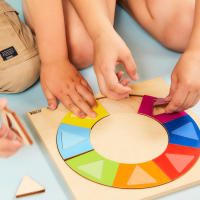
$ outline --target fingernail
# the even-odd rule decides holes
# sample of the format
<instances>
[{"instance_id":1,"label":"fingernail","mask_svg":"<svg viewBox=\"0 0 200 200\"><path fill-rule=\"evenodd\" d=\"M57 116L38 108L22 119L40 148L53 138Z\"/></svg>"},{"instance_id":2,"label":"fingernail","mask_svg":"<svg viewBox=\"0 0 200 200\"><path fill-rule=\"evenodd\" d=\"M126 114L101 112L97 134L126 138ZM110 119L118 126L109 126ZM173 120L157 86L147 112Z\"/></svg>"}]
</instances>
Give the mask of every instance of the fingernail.
<instances>
[{"instance_id":1,"label":"fingernail","mask_svg":"<svg viewBox=\"0 0 200 200\"><path fill-rule=\"evenodd\" d=\"M49 108L51 111L54 107L54 104L50 104Z\"/></svg>"},{"instance_id":2,"label":"fingernail","mask_svg":"<svg viewBox=\"0 0 200 200\"><path fill-rule=\"evenodd\" d=\"M169 96L168 95L165 99L165 101L168 101L169 100Z\"/></svg>"},{"instance_id":3,"label":"fingernail","mask_svg":"<svg viewBox=\"0 0 200 200\"><path fill-rule=\"evenodd\" d=\"M98 105L96 105L92 107L94 109L98 107Z\"/></svg>"},{"instance_id":4,"label":"fingernail","mask_svg":"<svg viewBox=\"0 0 200 200\"><path fill-rule=\"evenodd\" d=\"M139 78L138 74L136 73L134 76L134 80L138 80Z\"/></svg>"},{"instance_id":5,"label":"fingernail","mask_svg":"<svg viewBox=\"0 0 200 200\"><path fill-rule=\"evenodd\" d=\"M97 113L93 112L91 112L90 115L90 117L95 118L97 115Z\"/></svg>"},{"instance_id":6,"label":"fingernail","mask_svg":"<svg viewBox=\"0 0 200 200\"><path fill-rule=\"evenodd\" d=\"M0 100L0 103L2 106L6 106L7 102L8 101L4 98Z\"/></svg>"},{"instance_id":7,"label":"fingernail","mask_svg":"<svg viewBox=\"0 0 200 200\"><path fill-rule=\"evenodd\" d=\"M81 117L85 117L87 115L83 112L81 112L80 115Z\"/></svg>"},{"instance_id":8,"label":"fingernail","mask_svg":"<svg viewBox=\"0 0 200 200\"><path fill-rule=\"evenodd\" d=\"M129 97L129 93L125 98L125 99Z\"/></svg>"}]
</instances>

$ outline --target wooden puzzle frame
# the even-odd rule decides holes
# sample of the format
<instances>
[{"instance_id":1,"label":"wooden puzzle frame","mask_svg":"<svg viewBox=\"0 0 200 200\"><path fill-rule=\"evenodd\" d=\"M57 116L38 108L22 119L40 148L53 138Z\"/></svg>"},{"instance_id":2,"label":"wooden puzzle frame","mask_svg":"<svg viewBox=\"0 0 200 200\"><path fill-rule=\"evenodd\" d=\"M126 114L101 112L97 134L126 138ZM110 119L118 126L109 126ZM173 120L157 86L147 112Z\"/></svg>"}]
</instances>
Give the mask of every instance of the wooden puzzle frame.
<instances>
[{"instance_id":1,"label":"wooden puzzle frame","mask_svg":"<svg viewBox=\"0 0 200 200\"><path fill-rule=\"evenodd\" d=\"M60 103L56 111L52 112L45 108L31 112L27 113L28 116L39 136L44 145L55 164L60 173L75 199L80 200L98 200L102 199L107 200L114 199L119 200L125 197L127 200L152 199L184 189L195 185L200 184L200 176L199 172L200 164L200 160L198 160L194 167L186 174L180 178L174 181L167 184L152 188L138 189L122 189L107 187L90 181L82 177L68 167L61 157L57 149L56 140L57 131L61 121L66 115L69 111ZM162 78L159 78L151 80L131 85L130 87L133 89L132 95L140 96L147 95L163 98L168 95L169 87ZM132 98L118 102L107 100L106 104L103 102L105 98L100 93L94 96L100 101L102 99L101 103L105 108L105 109L113 106L113 112L129 112L133 108L138 111L138 104L136 99ZM196 123L200 126L200 119L190 110L185 111L194 119ZM129 104L134 104L133 106L129 106ZM120 109L120 104L122 105Z\"/></svg>"}]
</instances>

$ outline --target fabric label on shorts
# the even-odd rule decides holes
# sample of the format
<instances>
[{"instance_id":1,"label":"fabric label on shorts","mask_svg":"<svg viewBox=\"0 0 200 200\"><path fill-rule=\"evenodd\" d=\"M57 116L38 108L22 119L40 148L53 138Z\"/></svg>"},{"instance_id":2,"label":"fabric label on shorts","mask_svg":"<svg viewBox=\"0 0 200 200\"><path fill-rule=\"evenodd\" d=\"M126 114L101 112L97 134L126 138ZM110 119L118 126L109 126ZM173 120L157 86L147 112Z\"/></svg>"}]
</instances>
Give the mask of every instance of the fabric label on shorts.
<instances>
[{"instance_id":1,"label":"fabric label on shorts","mask_svg":"<svg viewBox=\"0 0 200 200\"><path fill-rule=\"evenodd\" d=\"M18 54L14 47L12 46L4 50L0 51L0 53L4 61L5 61L14 57L18 55Z\"/></svg>"}]
</instances>

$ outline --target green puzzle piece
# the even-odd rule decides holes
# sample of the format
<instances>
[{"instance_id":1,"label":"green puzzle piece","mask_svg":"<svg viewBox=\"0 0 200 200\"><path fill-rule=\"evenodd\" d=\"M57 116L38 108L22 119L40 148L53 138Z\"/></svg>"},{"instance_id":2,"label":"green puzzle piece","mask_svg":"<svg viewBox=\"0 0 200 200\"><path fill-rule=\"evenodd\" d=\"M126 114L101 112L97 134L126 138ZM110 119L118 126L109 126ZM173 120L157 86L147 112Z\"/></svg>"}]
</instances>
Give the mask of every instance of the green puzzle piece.
<instances>
[{"instance_id":1,"label":"green puzzle piece","mask_svg":"<svg viewBox=\"0 0 200 200\"><path fill-rule=\"evenodd\" d=\"M107 159L103 157L94 150L89 152L65 161L71 168L81 175L93 181L103 184L107 185L112 186L113 183L118 169L119 163Z\"/></svg>"}]
</instances>

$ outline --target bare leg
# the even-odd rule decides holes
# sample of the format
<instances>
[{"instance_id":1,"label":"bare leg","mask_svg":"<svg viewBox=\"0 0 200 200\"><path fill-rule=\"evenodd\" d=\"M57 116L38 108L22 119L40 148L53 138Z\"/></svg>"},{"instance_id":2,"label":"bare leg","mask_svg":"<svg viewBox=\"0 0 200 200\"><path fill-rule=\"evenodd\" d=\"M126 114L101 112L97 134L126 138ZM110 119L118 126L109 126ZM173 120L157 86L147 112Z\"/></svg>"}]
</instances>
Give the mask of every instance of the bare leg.
<instances>
[{"instance_id":1,"label":"bare leg","mask_svg":"<svg viewBox=\"0 0 200 200\"><path fill-rule=\"evenodd\" d=\"M63 7L65 20L66 30L66 35L69 55L69 60L76 68L81 69L85 68L89 66L93 63L93 43L84 26L70 1L71 0L63 0ZM34 24L33 24L29 13L26 4L24 0L23 1L23 11L26 24L30 27L33 33L34 33ZM116 0L107 0L108 7L110 16L110 20L113 25L114 21L114 17L116 2Z\"/></svg>"},{"instance_id":2,"label":"bare leg","mask_svg":"<svg viewBox=\"0 0 200 200\"><path fill-rule=\"evenodd\" d=\"M118 4L124 8L140 25L156 39L161 42L165 46L176 51L183 52L187 46L191 34L194 18L195 0L118 0Z\"/></svg>"}]
</instances>

